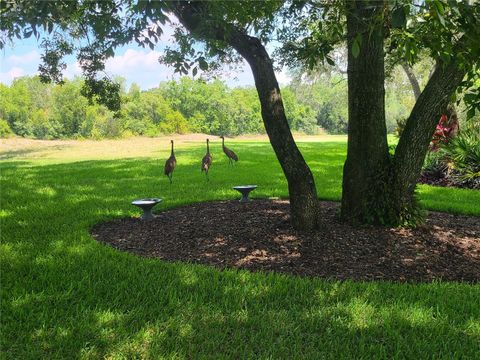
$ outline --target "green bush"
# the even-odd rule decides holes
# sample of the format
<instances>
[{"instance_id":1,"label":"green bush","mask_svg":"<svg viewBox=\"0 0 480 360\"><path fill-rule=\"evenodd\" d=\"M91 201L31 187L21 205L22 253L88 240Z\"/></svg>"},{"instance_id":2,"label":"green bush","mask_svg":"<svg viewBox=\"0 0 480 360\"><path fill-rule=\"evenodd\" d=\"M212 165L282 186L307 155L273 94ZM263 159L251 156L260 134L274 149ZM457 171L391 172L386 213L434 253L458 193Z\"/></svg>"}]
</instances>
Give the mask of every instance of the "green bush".
<instances>
[{"instance_id":1,"label":"green bush","mask_svg":"<svg viewBox=\"0 0 480 360\"><path fill-rule=\"evenodd\" d=\"M8 138L13 136L14 134L7 121L1 118L0 119L0 138Z\"/></svg>"},{"instance_id":2,"label":"green bush","mask_svg":"<svg viewBox=\"0 0 480 360\"><path fill-rule=\"evenodd\" d=\"M423 170L424 174L432 177L439 178L443 178L448 170L448 166L446 165L444 157L442 152L436 151L432 151L428 153L424 163Z\"/></svg>"},{"instance_id":3,"label":"green bush","mask_svg":"<svg viewBox=\"0 0 480 360\"><path fill-rule=\"evenodd\" d=\"M423 168L423 180L427 182L438 183L440 180L442 185L473 188L477 189L480 188L480 123L470 122L463 127L456 137L451 138L449 142L443 145L436 151L431 151L426 157Z\"/></svg>"},{"instance_id":4,"label":"green bush","mask_svg":"<svg viewBox=\"0 0 480 360\"><path fill-rule=\"evenodd\" d=\"M342 115L332 102L326 102L320 109L317 115L317 123L330 134L343 134L347 133L348 127L348 119Z\"/></svg>"},{"instance_id":5,"label":"green bush","mask_svg":"<svg viewBox=\"0 0 480 360\"><path fill-rule=\"evenodd\" d=\"M445 161L458 179L461 181L480 182L480 124L472 121L466 124L464 128L460 131L458 135L449 141L441 150Z\"/></svg>"},{"instance_id":6,"label":"green bush","mask_svg":"<svg viewBox=\"0 0 480 360\"><path fill-rule=\"evenodd\" d=\"M61 137L62 133L62 124L58 122L56 118L52 118L48 116L48 112L43 109L37 109L32 111L32 113L29 119L29 123L33 136L38 139L52 139Z\"/></svg>"}]
</instances>

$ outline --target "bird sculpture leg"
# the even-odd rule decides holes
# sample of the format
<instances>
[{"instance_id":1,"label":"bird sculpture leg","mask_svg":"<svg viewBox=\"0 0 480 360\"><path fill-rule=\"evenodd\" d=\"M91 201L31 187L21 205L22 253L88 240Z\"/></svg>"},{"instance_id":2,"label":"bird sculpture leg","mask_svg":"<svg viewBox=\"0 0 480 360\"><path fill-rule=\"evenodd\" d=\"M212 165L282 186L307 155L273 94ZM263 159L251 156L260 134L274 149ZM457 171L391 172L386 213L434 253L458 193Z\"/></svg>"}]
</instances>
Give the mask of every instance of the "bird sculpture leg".
<instances>
[{"instance_id":1,"label":"bird sculpture leg","mask_svg":"<svg viewBox=\"0 0 480 360\"><path fill-rule=\"evenodd\" d=\"M168 176L170 184L172 184L172 179L173 173Z\"/></svg>"}]
</instances>

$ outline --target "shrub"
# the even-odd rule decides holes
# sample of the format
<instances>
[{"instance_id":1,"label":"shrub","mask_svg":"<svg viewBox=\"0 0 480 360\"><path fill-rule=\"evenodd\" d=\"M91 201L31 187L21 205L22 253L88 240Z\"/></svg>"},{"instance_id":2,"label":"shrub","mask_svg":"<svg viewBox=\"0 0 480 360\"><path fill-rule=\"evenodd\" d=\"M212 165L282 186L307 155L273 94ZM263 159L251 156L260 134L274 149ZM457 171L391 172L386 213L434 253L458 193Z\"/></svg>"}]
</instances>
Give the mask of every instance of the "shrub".
<instances>
[{"instance_id":1,"label":"shrub","mask_svg":"<svg viewBox=\"0 0 480 360\"><path fill-rule=\"evenodd\" d=\"M436 150L429 153L425 160L422 177L421 181L425 183L450 186L474 188L476 189L480 188L480 123L469 122L456 137L452 138L446 143L440 141Z\"/></svg>"},{"instance_id":2,"label":"shrub","mask_svg":"<svg viewBox=\"0 0 480 360\"><path fill-rule=\"evenodd\" d=\"M480 124L471 122L466 124L466 125L458 135L445 144L441 150L444 160L452 171L452 175L460 182L465 182L472 185L475 189L480 187Z\"/></svg>"},{"instance_id":3,"label":"shrub","mask_svg":"<svg viewBox=\"0 0 480 360\"><path fill-rule=\"evenodd\" d=\"M343 115L336 109L334 104L330 102L326 102L321 108L317 116L317 124L330 134L343 134L347 133L348 129L348 119L343 117Z\"/></svg>"},{"instance_id":4,"label":"shrub","mask_svg":"<svg viewBox=\"0 0 480 360\"><path fill-rule=\"evenodd\" d=\"M437 179L444 178L447 171L448 167L445 163L443 154L440 152L428 152L423 168L423 172L426 177Z\"/></svg>"},{"instance_id":5,"label":"shrub","mask_svg":"<svg viewBox=\"0 0 480 360\"><path fill-rule=\"evenodd\" d=\"M395 129L395 135L399 138L400 138L402 134L406 124L406 118L397 118L396 121L397 125Z\"/></svg>"},{"instance_id":6,"label":"shrub","mask_svg":"<svg viewBox=\"0 0 480 360\"><path fill-rule=\"evenodd\" d=\"M62 124L48 116L46 109L38 109L31 112L29 120L29 125L33 136L38 139L53 139L61 137L62 131Z\"/></svg>"},{"instance_id":7,"label":"shrub","mask_svg":"<svg viewBox=\"0 0 480 360\"><path fill-rule=\"evenodd\" d=\"M0 118L0 138L8 138L14 135L14 134L7 121L3 119Z\"/></svg>"},{"instance_id":8,"label":"shrub","mask_svg":"<svg viewBox=\"0 0 480 360\"><path fill-rule=\"evenodd\" d=\"M442 144L446 144L457 134L458 130L458 121L454 120L450 121L447 115L443 114L440 119L432 138L432 149L435 150L439 148Z\"/></svg>"}]
</instances>

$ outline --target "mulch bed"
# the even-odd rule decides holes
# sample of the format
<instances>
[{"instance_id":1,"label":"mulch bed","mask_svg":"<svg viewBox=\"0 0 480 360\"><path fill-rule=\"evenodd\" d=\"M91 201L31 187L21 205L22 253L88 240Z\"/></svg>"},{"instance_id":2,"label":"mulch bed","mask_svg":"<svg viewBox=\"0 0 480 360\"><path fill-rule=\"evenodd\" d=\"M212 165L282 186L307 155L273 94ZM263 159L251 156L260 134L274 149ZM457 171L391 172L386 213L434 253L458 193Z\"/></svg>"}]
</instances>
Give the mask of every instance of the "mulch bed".
<instances>
[{"instance_id":1,"label":"mulch bed","mask_svg":"<svg viewBox=\"0 0 480 360\"><path fill-rule=\"evenodd\" d=\"M126 218L96 225L92 230L93 237L118 249L147 257L153 257L168 261L182 261L212 265L222 268L233 267L251 270L273 271L291 274L335 279L413 281L430 281L437 279L476 282L480 282L480 218L431 212L424 225L414 230L371 227L355 227L341 223L338 218L339 204L334 202L322 202L322 218L324 225L321 231L313 232L297 232L291 226L289 220L289 201L254 200L248 203L240 203L236 201L222 201L202 203L178 208L160 213L154 220L145 222L135 218Z\"/></svg>"},{"instance_id":2,"label":"mulch bed","mask_svg":"<svg viewBox=\"0 0 480 360\"><path fill-rule=\"evenodd\" d=\"M445 174L431 174L424 172L418 181L418 183L434 186L455 188L472 189L480 189L480 178L475 178L467 180L462 181L455 177L449 176L445 176Z\"/></svg>"}]
</instances>

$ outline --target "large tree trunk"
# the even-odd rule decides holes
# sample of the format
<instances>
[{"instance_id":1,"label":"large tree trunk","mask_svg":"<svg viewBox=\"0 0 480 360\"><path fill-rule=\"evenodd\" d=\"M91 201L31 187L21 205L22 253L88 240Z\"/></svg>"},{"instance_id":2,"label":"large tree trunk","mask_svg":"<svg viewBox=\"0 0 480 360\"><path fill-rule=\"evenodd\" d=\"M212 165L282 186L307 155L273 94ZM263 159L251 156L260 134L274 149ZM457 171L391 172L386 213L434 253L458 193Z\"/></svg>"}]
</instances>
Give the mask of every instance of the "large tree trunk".
<instances>
[{"instance_id":1,"label":"large tree trunk","mask_svg":"<svg viewBox=\"0 0 480 360\"><path fill-rule=\"evenodd\" d=\"M355 223L380 223L385 222L384 216L385 198L385 180L388 176L389 168L389 156L386 132L385 116L384 87L385 76L384 69L384 36L382 26L376 26L369 35L370 27L374 18L380 15L383 9L383 2L353 1L347 2L349 9L347 17L348 69L348 104L349 110L347 159L344 166L342 203L341 214L343 219ZM359 54L355 57L353 53L354 39L359 33L362 37Z\"/></svg>"},{"instance_id":2,"label":"large tree trunk","mask_svg":"<svg viewBox=\"0 0 480 360\"><path fill-rule=\"evenodd\" d=\"M261 105L263 122L273 148L288 182L292 223L295 228L303 230L311 230L318 226L319 203L313 176L294 140L287 121L278 83L274 71L272 62L265 48L257 38L249 36L232 25L224 23L217 27L216 23L208 18L208 12L202 10L205 3L191 2L179 2L174 5L174 12L185 27L192 33L200 38L208 40L214 39L223 41L234 48L249 64L252 70ZM204 22L209 22L207 28Z\"/></svg>"},{"instance_id":3,"label":"large tree trunk","mask_svg":"<svg viewBox=\"0 0 480 360\"><path fill-rule=\"evenodd\" d=\"M383 2L373 2L358 0L348 2L349 12L347 16L348 56L349 136L347 158L344 169L342 205L342 217L346 220L361 223L400 225L414 225L421 219L418 215L414 192L433 133L441 115L447 107L450 97L462 80L465 74L463 70L458 69L455 63L437 66L423 91L418 95L418 88L413 90L418 98L409 117L393 158L388 153L385 124L384 95L383 31L381 27L373 28L374 19L383 8ZM354 57L352 52L354 39L359 33L363 35L358 57Z\"/></svg>"}]
</instances>

